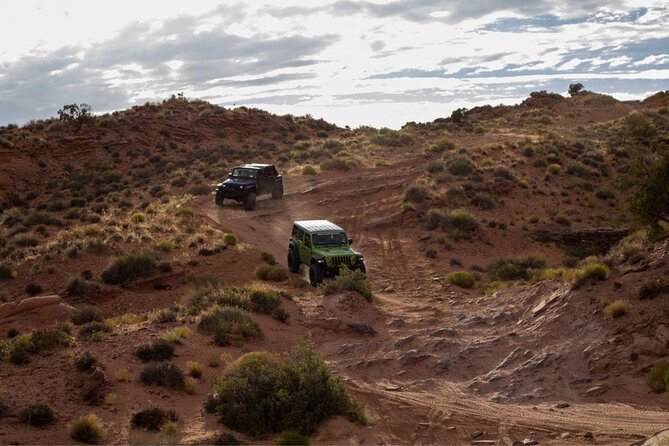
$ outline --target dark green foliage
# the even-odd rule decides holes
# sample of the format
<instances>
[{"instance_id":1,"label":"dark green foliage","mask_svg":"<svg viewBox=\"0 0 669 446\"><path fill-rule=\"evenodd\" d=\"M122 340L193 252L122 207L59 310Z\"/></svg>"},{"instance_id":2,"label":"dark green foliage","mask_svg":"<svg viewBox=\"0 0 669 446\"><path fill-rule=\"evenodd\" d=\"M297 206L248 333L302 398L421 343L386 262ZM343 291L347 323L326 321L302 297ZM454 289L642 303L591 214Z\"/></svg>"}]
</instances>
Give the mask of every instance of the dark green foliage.
<instances>
[{"instance_id":1,"label":"dark green foliage","mask_svg":"<svg viewBox=\"0 0 669 446\"><path fill-rule=\"evenodd\" d=\"M68 293L72 296L84 297L97 295L100 291L99 287L94 284L87 282L84 278L80 276L76 276L69 279L66 285L66 289Z\"/></svg>"},{"instance_id":2,"label":"dark green foliage","mask_svg":"<svg viewBox=\"0 0 669 446\"><path fill-rule=\"evenodd\" d=\"M583 91L584 87L582 83L572 83L574 84L570 84L568 88L568 92L572 97L575 96L582 91Z\"/></svg>"},{"instance_id":3,"label":"dark green foliage","mask_svg":"<svg viewBox=\"0 0 669 446\"><path fill-rule=\"evenodd\" d=\"M55 419L54 413L50 406L46 404L32 404L22 410L19 415L20 420L25 424L32 426L43 426L54 423Z\"/></svg>"},{"instance_id":4,"label":"dark green foliage","mask_svg":"<svg viewBox=\"0 0 669 446\"><path fill-rule=\"evenodd\" d=\"M641 223L648 224L657 229L660 221L669 222L669 147L662 145L658 150L658 154L655 160L649 162L647 166L636 169L633 173L636 178L643 178L643 182L638 187L632 201L632 209Z\"/></svg>"},{"instance_id":5,"label":"dark green foliage","mask_svg":"<svg viewBox=\"0 0 669 446\"><path fill-rule=\"evenodd\" d=\"M101 317L96 308L88 305L84 305L79 307L73 312L72 317L72 322L76 325L82 325L90 322L97 321L101 321Z\"/></svg>"},{"instance_id":6,"label":"dark green foliage","mask_svg":"<svg viewBox=\"0 0 669 446\"><path fill-rule=\"evenodd\" d=\"M262 260L266 263L270 265L275 265L276 263L275 257L270 253L268 252L262 252L261 255Z\"/></svg>"},{"instance_id":7,"label":"dark green foliage","mask_svg":"<svg viewBox=\"0 0 669 446\"><path fill-rule=\"evenodd\" d=\"M290 429L291 430L286 430L281 433L278 440L277 445L282 446L309 445L309 438L306 436L299 433L294 430Z\"/></svg>"},{"instance_id":8,"label":"dark green foliage","mask_svg":"<svg viewBox=\"0 0 669 446\"><path fill-rule=\"evenodd\" d=\"M154 385L163 386L173 390L183 390L185 387L185 376L182 370L172 363L160 362L162 363L153 363L144 367L140 373L139 377L141 382L146 385Z\"/></svg>"},{"instance_id":9,"label":"dark green foliage","mask_svg":"<svg viewBox=\"0 0 669 446\"><path fill-rule=\"evenodd\" d=\"M459 271L455 272L452 272L447 275L446 278L448 282L463 288L471 288L475 285L475 280L474 276L470 273L466 271Z\"/></svg>"},{"instance_id":10,"label":"dark green foliage","mask_svg":"<svg viewBox=\"0 0 669 446\"><path fill-rule=\"evenodd\" d=\"M12 265L8 263L0 263L0 280L8 280L16 277L16 271L13 265Z\"/></svg>"},{"instance_id":11,"label":"dark green foliage","mask_svg":"<svg viewBox=\"0 0 669 446\"><path fill-rule=\"evenodd\" d=\"M159 431L163 424L169 421L178 421L178 417L175 411L173 410L166 411L156 407L152 407L132 414L131 421L131 426L134 428L141 428L153 431Z\"/></svg>"},{"instance_id":12,"label":"dark green foliage","mask_svg":"<svg viewBox=\"0 0 669 446\"><path fill-rule=\"evenodd\" d=\"M451 113L451 119L453 123L462 123L465 119L466 114L467 110L466 108L458 108Z\"/></svg>"},{"instance_id":13,"label":"dark green foliage","mask_svg":"<svg viewBox=\"0 0 669 446\"><path fill-rule=\"evenodd\" d=\"M68 104L63 106L63 108L58 111L58 116L59 120L68 123L74 124L77 129L83 125L93 122L95 118L91 113L92 107L87 104L84 103L80 104Z\"/></svg>"},{"instance_id":14,"label":"dark green foliage","mask_svg":"<svg viewBox=\"0 0 669 446\"><path fill-rule=\"evenodd\" d=\"M659 278L650 282L646 283L642 285L639 291L639 299L643 300L648 299L652 299L656 297L661 294L669 292L669 285Z\"/></svg>"},{"instance_id":15,"label":"dark green foliage","mask_svg":"<svg viewBox=\"0 0 669 446\"><path fill-rule=\"evenodd\" d=\"M241 431L257 438L290 429L302 434L311 434L319 424L334 415L348 415L350 419L364 423L364 416L358 406L347 394L342 381L332 376L321 356L309 344L301 343L292 348L288 356L284 358L278 358L268 353L260 352L247 353L234 362L214 385L216 391L220 396L220 403L217 409L223 423L232 429Z\"/></svg>"},{"instance_id":16,"label":"dark green foliage","mask_svg":"<svg viewBox=\"0 0 669 446\"><path fill-rule=\"evenodd\" d=\"M109 333L113 330L111 326L103 322L94 321L82 325L80 329L79 334L82 338L88 338L92 337L96 333Z\"/></svg>"},{"instance_id":17,"label":"dark green foliage","mask_svg":"<svg viewBox=\"0 0 669 446\"><path fill-rule=\"evenodd\" d=\"M161 339L155 341L150 344L142 344L134 351L134 355L143 361L162 361L171 359L174 354L175 349L173 344L167 341Z\"/></svg>"},{"instance_id":18,"label":"dark green foliage","mask_svg":"<svg viewBox=\"0 0 669 446\"><path fill-rule=\"evenodd\" d=\"M272 281L277 282L281 282L287 280L288 276L288 270L285 268L276 264L263 263L256 268L255 273L256 278L260 280Z\"/></svg>"},{"instance_id":19,"label":"dark green foliage","mask_svg":"<svg viewBox=\"0 0 669 446\"><path fill-rule=\"evenodd\" d=\"M151 276L155 271L156 265L154 256L147 253L135 253L121 256L116 258L102 274L102 278L105 283L126 285L131 281L138 278Z\"/></svg>"},{"instance_id":20,"label":"dark green foliage","mask_svg":"<svg viewBox=\"0 0 669 446\"><path fill-rule=\"evenodd\" d=\"M201 443L203 445L219 445L228 446L241 445L242 443L233 435L229 433L219 433L221 434L216 434L210 437Z\"/></svg>"},{"instance_id":21,"label":"dark green foliage","mask_svg":"<svg viewBox=\"0 0 669 446\"><path fill-rule=\"evenodd\" d=\"M206 313L201 316L198 324L198 328L202 333L213 335L220 333L228 335L237 336L245 339L260 336L261 334L260 328L247 311L238 308L223 306L225 307L215 308Z\"/></svg>"},{"instance_id":22,"label":"dark green foliage","mask_svg":"<svg viewBox=\"0 0 669 446\"><path fill-rule=\"evenodd\" d=\"M84 371L90 371L98 362L97 358L94 357L90 352L86 351L86 352L76 358L75 357L74 365L77 370Z\"/></svg>"},{"instance_id":23,"label":"dark green foliage","mask_svg":"<svg viewBox=\"0 0 669 446\"><path fill-rule=\"evenodd\" d=\"M32 283L28 283L24 289L26 293L30 296L34 296L39 294L43 291L42 287L38 284Z\"/></svg>"},{"instance_id":24,"label":"dark green foliage","mask_svg":"<svg viewBox=\"0 0 669 446\"><path fill-rule=\"evenodd\" d=\"M493 197L488 194L484 192L477 192L472 199L472 204L483 210L489 210L494 208L495 204Z\"/></svg>"},{"instance_id":25,"label":"dark green foliage","mask_svg":"<svg viewBox=\"0 0 669 446\"><path fill-rule=\"evenodd\" d=\"M628 141L641 144L647 144L655 137L657 130L651 122L638 113L632 113L624 119L620 132L622 138Z\"/></svg>"},{"instance_id":26,"label":"dark green foliage","mask_svg":"<svg viewBox=\"0 0 669 446\"><path fill-rule=\"evenodd\" d=\"M358 270L352 271L344 267L338 275L331 279L326 279L319 287L320 291L325 295L333 294L345 291L353 291L357 292L365 298L366 300L371 302L373 298L372 289L370 284L366 278L365 274Z\"/></svg>"},{"instance_id":27,"label":"dark green foliage","mask_svg":"<svg viewBox=\"0 0 669 446\"><path fill-rule=\"evenodd\" d=\"M667 390L667 379L669 372L669 360L664 359L659 361L652 367L646 380L647 385L652 391L656 393L660 393Z\"/></svg>"},{"instance_id":28,"label":"dark green foliage","mask_svg":"<svg viewBox=\"0 0 669 446\"><path fill-rule=\"evenodd\" d=\"M450 160L447 164L447 171L453 175L462 176L470 174L473 170L473 167L469 159L462 157L455 157Z\"/></svg>"},{"instance_id":29,"label":"dark green foliage","mask_svg":"<svg viewBox=\"0 0 669 446\"><path fill-rule=\"evenodd\" d=\"M105 435L105 432L101 421L95 414L89 414L91 415L82 416L73 421L70 427L70 437L74 440L89 444L96 444L102 440Z\"/></svg>"},{"instance_id":30,"label":"dark green foliage","mask_svg":"<svg viewBox=\"0 0 669 446\"><path fill-rule=\"evenodd\" d=\"M529 256L512 259L499 259L492 263L488 268L489 273L498 280L526 280L530 277L532 269L542 269L546 267L546 261L540 258L533 256Z\"/></svg>"},{"instance_id":31,"label":"dark green foliage","mask_svg":"<svg viewBox=\"0 0 669 446\"><path fill-rule=\"evenodd\" d=\"M378 134L370 138L370 142L377 145L389 147L397 147L410 145L413 141L413 138L408 134L398 131L388 129L384 128L379 131Z\"/></svg>"},{"instance_id":32,"label":"dark green foliage","mask_svg":"<svg viewBox=\"0 0 669 446\"><path fill-rule=\"evenodd\" d=\"M414 184L409 186L405 189L403 199L405 202L420 203L427 199L429 195L426 188L423 185Z\"/></svg>"}]
</instances>

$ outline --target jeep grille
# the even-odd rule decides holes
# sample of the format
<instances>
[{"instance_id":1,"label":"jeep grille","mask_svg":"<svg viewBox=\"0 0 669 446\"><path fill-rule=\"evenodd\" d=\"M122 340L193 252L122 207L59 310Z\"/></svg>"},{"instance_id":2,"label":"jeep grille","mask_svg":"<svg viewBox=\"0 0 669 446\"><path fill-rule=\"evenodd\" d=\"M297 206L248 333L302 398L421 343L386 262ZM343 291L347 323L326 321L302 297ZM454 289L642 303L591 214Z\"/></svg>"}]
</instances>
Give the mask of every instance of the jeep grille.
<instances>
[{"instance_id":1,"label":"jeep grille","mask_svg":"<svg viewBox=\"0 0 669 446\"><path fill-rule=\"evenodd\" d=\"M353 257L351 256L333 256L328 258L330 266L348 265L352 265L353 263Z\"/></svg>"}]
</instances>

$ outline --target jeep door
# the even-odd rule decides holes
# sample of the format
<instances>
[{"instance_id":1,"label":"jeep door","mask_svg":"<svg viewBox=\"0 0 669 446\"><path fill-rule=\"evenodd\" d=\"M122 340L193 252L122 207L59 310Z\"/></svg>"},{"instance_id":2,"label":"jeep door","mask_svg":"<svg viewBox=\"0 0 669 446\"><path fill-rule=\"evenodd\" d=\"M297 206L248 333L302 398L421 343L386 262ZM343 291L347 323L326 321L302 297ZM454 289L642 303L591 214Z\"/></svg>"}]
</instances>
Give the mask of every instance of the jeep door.
<instances>
[{"instance_id":1,"label":"jeep door","mask_svg":"<svg viewBox=\"0 0 669 446\"><path fill-rule=\"evenodd\" d=\"M257 181L258 189L258 193L259 195L263 194L267 194L271 192L271 178L269 178L267 168L259 169Z\"/></svg>"},{"instance_id":2,"label":"jeep door","mask_svg":"<svg viewBox=\"0 0 669 446\"><path fill-rule=\"evenodd\" d=\"M311 264L311 235L303 231L299 231L301 232L301 238L302 242L299 248L300 252L299 253L301 262L307 265Z\"/></svg>"}]
</instances>

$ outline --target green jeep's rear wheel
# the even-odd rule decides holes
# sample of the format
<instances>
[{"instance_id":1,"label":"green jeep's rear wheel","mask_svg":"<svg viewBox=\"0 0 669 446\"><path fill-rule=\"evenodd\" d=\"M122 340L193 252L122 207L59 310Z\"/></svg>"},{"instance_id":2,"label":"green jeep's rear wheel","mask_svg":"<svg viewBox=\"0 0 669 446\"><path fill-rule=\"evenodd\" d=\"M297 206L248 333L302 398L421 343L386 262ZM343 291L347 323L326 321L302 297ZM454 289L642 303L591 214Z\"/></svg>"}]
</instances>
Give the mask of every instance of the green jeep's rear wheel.
<instances>
[{"instance_id":1,"label":"green jeep's rear wheel","mask_svg":"<svg viewBox=\"0 0 669 446\"><path fill-rule=\"evenodd\" d=\"M295 249L294 248L290 248L288 252L287 260L289 271L293 273L297 273L299 271L300 267L300 263L299 258Z\"/></svg>"},{"instance_id":2,"label":"green jeep's rear wheel","mask_svg":"<svg viewBox=\"0 0 669 446\"><path fill-rule=\"evenodd\" d=\"M317 263L314 263L310 266L309 275L310 284L314 287L318 286L319 284L323 282L324 271L323 266Z\"/></svg>"}]
</instances>

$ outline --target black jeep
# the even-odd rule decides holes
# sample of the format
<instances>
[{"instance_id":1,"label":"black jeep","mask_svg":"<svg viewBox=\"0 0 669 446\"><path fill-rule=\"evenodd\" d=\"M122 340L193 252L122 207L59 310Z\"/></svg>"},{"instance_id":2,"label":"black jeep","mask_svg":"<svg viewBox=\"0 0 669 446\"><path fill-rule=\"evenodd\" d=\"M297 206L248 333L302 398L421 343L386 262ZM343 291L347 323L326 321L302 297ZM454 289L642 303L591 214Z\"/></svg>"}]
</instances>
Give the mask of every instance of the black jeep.
<instances>
[{"instance_id":1,"label":"black jeep","mask_svg":"<svg viewBox=\"0 0 669 446\"><path fill-rule=\"evenodd\" d=\"M257 195L271 194L273 199L281 199L283 196L283 186L282 177L278 172L274 165L268 164L246 164L241 166L235 167L229 175L229 179L221 183L217 184L215 201L216 205L222 205L225 198L236 200L238 202L243 202L246 210L254 210Z\"/></svg>"}]
</instances>

